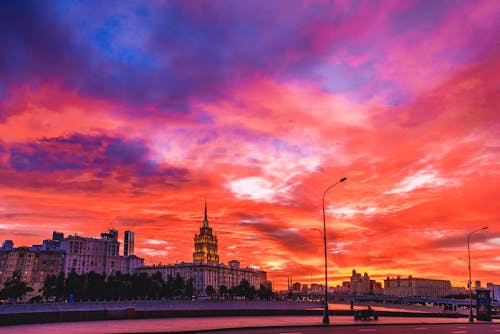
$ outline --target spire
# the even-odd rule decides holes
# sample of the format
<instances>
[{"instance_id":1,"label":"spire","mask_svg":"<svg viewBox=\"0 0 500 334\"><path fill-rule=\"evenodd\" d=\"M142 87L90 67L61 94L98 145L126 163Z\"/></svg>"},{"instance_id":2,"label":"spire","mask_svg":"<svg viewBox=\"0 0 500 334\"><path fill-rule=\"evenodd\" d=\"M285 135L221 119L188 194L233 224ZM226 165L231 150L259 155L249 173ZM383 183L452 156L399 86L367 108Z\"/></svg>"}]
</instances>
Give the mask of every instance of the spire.
<instances>
[{"instance_id":1,"label":"spire","mask_svg":"<svg viewBox=\"0 0 500 334\"><path fill-rule=\"evenodd\" d=\"M206 196L205 198L205 209L204 216L203 227L208 227L207 209L207 205Z\"/></svg>"}]
</instances>

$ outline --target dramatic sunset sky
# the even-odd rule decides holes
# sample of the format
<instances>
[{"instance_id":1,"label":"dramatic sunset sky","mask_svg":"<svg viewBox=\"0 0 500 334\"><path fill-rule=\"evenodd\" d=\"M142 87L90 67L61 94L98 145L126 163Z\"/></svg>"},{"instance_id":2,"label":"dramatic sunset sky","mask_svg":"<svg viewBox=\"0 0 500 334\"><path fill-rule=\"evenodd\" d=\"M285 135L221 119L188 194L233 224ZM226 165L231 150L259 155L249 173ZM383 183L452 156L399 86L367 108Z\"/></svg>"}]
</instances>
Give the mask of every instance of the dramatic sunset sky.
<instances>
[{"instance_id":1,"label":"dramatic sunset sky","mask_svg":"<svg viewBox=\"0 0 500 334\"><path fill-rule=\"evenodd\" d=\"M203 219L204 197L208 201L208 219L218 238L221 262L238 259L243 266L255 265L266 271L277 288L286 287L287 277L306 283L323 281L323 251L322 230L322 194L326 188L344 176L349 179L327 192L326 203L329 272L332 286L347 278L353 268L379 280L395 275L450 279L454 285L465 286L468 277L466 234L485 225L490 227L471 237L472 279L500 284L500 1L198 1L0 1L0 239L13 239L16 246L39 244L55 231L94 237L112 226L120 232L132 229L136 234L136 254L150 264L192 261L193 239Z\"/></svg>"}]
</instances>

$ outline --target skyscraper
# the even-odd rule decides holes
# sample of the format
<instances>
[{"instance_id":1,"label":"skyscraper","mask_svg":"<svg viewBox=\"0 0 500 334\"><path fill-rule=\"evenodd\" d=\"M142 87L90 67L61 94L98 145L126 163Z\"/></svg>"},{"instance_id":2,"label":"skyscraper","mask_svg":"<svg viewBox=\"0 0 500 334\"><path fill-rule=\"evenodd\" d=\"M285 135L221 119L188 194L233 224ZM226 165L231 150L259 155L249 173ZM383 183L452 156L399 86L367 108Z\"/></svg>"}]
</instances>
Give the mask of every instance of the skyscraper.
<instances>
[{"instance_id":1,"label":"skyscraper","mask_svg":"<svg viewBox=\"0 0 500 334\"><path fill-rule=\"evenodd\" d=\"M202 227L200 227L200 233L195 235L194 241L195 251L193 254L193 262L199 264L219 264L218 243L217 236L213 235L212 229L209 225L207 214L207 204L205 198L205 206L204 219Z\"/></svg>"},{"instance_id":2,"label":"skyscraper","mask_svg":"<svg viewBox=\"0 0 500 334\"><path fill-rule=\"evenodd\" d=\"M205 206L204 219L199 234L195 234L194 243L193 263L188 263L184 262L173 264L136 267L135 272L140 273L145 273L152 275L161 272L164 282L168 282L169 277L173 278L179 275L186 281L192 278L193 286L193 293L197 296L206 296L206 290L209 285L218 292L221 286L231 289L239 285L243 279L249 282L251 286L258 290L266 280L267 276L265 272L256 267L250 267L244 268L240 267L240 262L236 260L231 260L228 265L219 262L218 245L218 240L209 226L207 215L207 205L205 200Z\"/></svg>"},{"instance_id":3,"label":"skyscraper","mask_svg":"<svg viewBox=\"0 0 500 334\"><path fill-rule=\"evenodd\" d=\"M125 231L124 236L124 256L134 255L134 232L130 231Z\"/></svg>"}]
</instances>

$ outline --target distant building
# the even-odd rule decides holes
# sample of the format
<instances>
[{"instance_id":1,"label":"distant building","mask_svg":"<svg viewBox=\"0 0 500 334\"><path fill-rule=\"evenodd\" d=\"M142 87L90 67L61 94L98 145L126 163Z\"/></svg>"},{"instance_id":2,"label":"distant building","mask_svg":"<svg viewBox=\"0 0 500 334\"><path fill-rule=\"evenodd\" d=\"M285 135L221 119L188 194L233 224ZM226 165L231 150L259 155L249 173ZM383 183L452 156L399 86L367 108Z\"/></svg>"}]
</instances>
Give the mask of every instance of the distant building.
<instances>
[{"instance_id":1,"label":"distant building","mask_svg":"<svg viewBox=\"0 0 500 334\"><path fill-rule=\"evenodd\" d=\"M343 281L341 286L337 285L335 288L335 293L340 293L357 295L376 294L382 294L383 292L382 285L374 280L371 280L366 272L362 276L359 272L358 274L354 268L352 271L352 275L349 281Z\"/></svg>"},{"instance_id":2,"label":"distant building","mask_svg":"<svg viewBox=\"0 0 500 334\"><path fill-rule=\"evenodd\" d=\"M62 240L60 244L60 249L65 253L64 262L64 273L66 277L71 271L80 274L91 272L91 271L108 276L112 275L118 272L125 274L132 274L136 268L144 266L144 260L133 255L127 256L120 256L119 253L120 244L118 240L118 231L112 229L107 232L101 233L101 239L76 236L70 236Z\"/></svg>"},{"instance_id":3,"label":"distant building","mask_svg":"<svg viewBox=\"0 0 500 334\"><path fill-rule=\"evenodd\" d=\"M324 285L319 284L315 283L312 283L309 290L309 293L314 294L324 294Z\"/></svg>"},{"instance_id":4,"label":"distant building","mask_svg":"<svg viewBox=\"0 0 500 334\"><path fill-rule=\"evenodd\" d=\"M241 268L239 261L235 260L229 261L228 265L219 263L218 244L217 238L213 233L208 221L206 201L205 202L205 210L203 223L199 234L195 234L194 241L193 263L188 263L184 262L176 264L145 266L141 268L137 268L137 272L144 272L150 275L160 272L164 281L167 281L169 276L174 278L178 274L186 280L192 278L193 282L194 294L198 296L205 295L207 286L212 286L216 292L223 286L229 289L239 285L243 279L247 280L254 288L259 289L261 284L266 284L266 272L262 271L255 267Z\"/></svg>"},{"instance_id":5,"label":"distant building","mask_svg":"<svg viewBox=\"0 0 500 334\"><path fill-rule=\"evenodd\" d=\"M463 287L452 286L450 290L450 295L467 295L469 294L469 290L467 288Z\"/></svg>"},{"instance_id":6,"label":"distant building","mask_svg":"<svg viewBox=\"0 0 500 334\"><path fill-rule=\"evenodd\" d=\"M55 231L53 231L53 233L52 240L61 241L64 239L64 233Z\"/></svg>"},{"instance_id":7,"label":"distant building","mask_svg":"<svg viewBox=\"0 0 500 334\"><path fill-rule=\"evenodd\" d=\"M60 232L53 231L53 234L52 239L43 240L42 247L43 250L59 250L61 242L64 238L64 234Z\"/></svg>"},{"instance_id":8,"label":"distant building","mask_svg":"<svg viewBox=\"0 0 500 334\"><path fill-rule=\"evenodd\" d=\"M264 287L265 289L270 290L272 291L273 285L272 286L272 281L265 280L263 283L261 283Z\"/></svg>"},{"instance_id":9,"label":"distant building","mask_svg":"<svg viewBox=\"0 0 500 334\"><path fill-rule=\"evenodd\" d=\"M200 234L195 234L194 241L194 247L195 251L193 254L193 263L202 264L219 264L218 243L217 236L213 234L212 229L209 225L207 215L207 205L205 199L205 211L203 224L200 228Z\"/></svg>"},{"instance_id":10,"label":"distant building","mask_svg":"<svg viewBox=\"0 0 500 334\"><path fill-rule=\"evenodd\" d=\"M134 255L130 255L128 256L124 256L120 257L121 266L119 271L124 274L133 274L135 273L137 268L144 267L144 259L138 257Z\"/></svg>"},{"instance_id":11,"label":"distant building","mask_svg":"<svg viewBox=\"0 0 500 334\"><path fill-rule=\"evenodd\" d=\"M491 291L490 293L492 301L500 301L500 285L491 283L487 283L487 289Z\"/></svg>"},{"instance_id":12,"label":"distant building","mask_svg":"<svg viewBox=\"0 0 500 334\"><path fill-rule=\"evenodd\" d=\"M28 247L20 247L7 250L0 250L0 290L8 278L12 277L15 271L20 272L22 280L28 284L34 290L26 295L26 299L40 294L39 290L43 287L43 283L48 275L52 274L56 275L62 271L64 252L58 251L34 250Z\"/></svg>"},{"instance_id":13,"label":"distant building","mask_svg":"<svg viewBox=\"0 0 500 334\"><path fill-rule=\"evenodd\" d=\"M443 297L449 295L451 291L451 282L447 280L426 279L422 278L415 278L410 275L408 278L392 278L387 277L384 281L384 295L396 296L403 297L410 296L433 297Z\"/></svg>"},{"instance_id":14,"label":"distant building","mask_svg":"<svg viewBox=\"0 0 500 334\"><path fill-rule=\"evenodd\" d=\"M301 288L301 284L300 282L296 282L292 284L292 292L295 293L300 293L302 292Z\"/></svg>"},{"instance_id":15,"label":"distant building","mask_svg":"<svg viewBox=\"0 0 500 334\"><path fill-rule=\"evenodd\" d=\"M365 272L362 276L359 272L358 274L354 268L352 272L350 288L350 293L355 295L360 294L368 294L371 292L370 287L370 279L367 273Z\"/></svg>"},{"instance_id":16,"label":"distant building","mask_svg":"<svg viewBox=\"0 0 500 334\"><path fill-rule=\"evenodd\" d=\"M124 256L127 256L135 254L134 253L134 238L135 240L134 232L130 231L125 231L124 234Z\"/></svg>"}]
</instances>

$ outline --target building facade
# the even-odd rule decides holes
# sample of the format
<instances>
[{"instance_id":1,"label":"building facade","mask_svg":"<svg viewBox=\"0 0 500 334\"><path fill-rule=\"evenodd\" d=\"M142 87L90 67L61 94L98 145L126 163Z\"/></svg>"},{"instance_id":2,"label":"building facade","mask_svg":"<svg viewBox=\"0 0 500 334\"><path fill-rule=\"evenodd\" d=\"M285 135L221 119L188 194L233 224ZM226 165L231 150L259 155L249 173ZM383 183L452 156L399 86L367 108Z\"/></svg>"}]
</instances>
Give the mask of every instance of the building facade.
<instances>
[{"instance_id":1,"label":"building facade","mask_svg":"<svg viewBox=\"0 0 500 334\"><path fill-rule=\"evenodd\" d=\"M119 271L124 274L134 274L137 267L144 267L144 260L134 255L120 256L119 252L118 231L112 230L101 234L101 239L76 236L69 236L65 238L62 233L54 232L52 239L44 240L42 245L34 245L30 247L22 247L14 248L12 240L6 240L0 250L0 289L3 288L5 282L16 271L21 272L21 279L34 290L27 294L27 298L39 295L47 275L57 275L62 271L66 278L71 271L81 275L92 271L109 276Z\"/></svg>"},{"instance_id":2,"label":"building facade","mask_svg":"<svg viewBox=\"0 0 500 334\"><path fill-rule=\"evenodd\" d=\"M107 232L101 233L101 239L76 236L70 236L61 240L59 249L65 253L63 271L66 277L70 272L74 272L80 275L91 271L108 276L121 272L123 274L133 274L136 268L144 266L144 260L133 255L125 256L120 256L120 244L118 240L118 232L112 229Z\"/></svg>"},{"instance_id":3,"label":"building facade","mask_svg":"<svg viewBox=\"0 0 500 334\"><path fill-rule=\"evenodd\" d=\"M391 278L387 277L384 281L384 295L404 297L412 296L431 297L443 297L449 295L451 291L451 282L448 280L440 280L419 278L415 278L410 275L408 278Z\"/></svg>"},{"instance_id":4,"label":"building facade","mask_svg":"<svg viewBox=\"0 0 500 334\"><path fill-rule=\"evenodd\" d=\"M376 280L371 280L366 272L362 276L359 272L358 274L355 269L353 269L351 278L349 286L349 293L355 295L378 294L383 294L383 290L381 284L375 281Z\"/></svg>"},{"instance_id":5,"label":"building facade","mask_svg":"<svg viewBox=\"0 0 500 334\"><path fill-rule=\"evenodd\" d=\"M164 281L167 281L169 276L175 278L178 274L186 281L191 278L193 281L193 293L197 296L201 296L205 295L207 286L212 286L217 293L222 285L229 289L239 285L243 279L248 281L255 289L259 289L261 284L266 283L266 278L261 274L266 273L259 270L251 268L239 268L232 267L222 264L209 264L189 263L183 262L178 264L145 266L137 269L137 272L144 272L150 275L160 272Z\"/></svg>"},{"instance_id":6,"label":"building facade","mask_svg":"<svg viewBox=\"0 0 500 334\"><path fill-rule=\"evenodd\" d=\"M40 294L39 290L43 287L44 282L47 276L53 274L55 275L62 271L64 260L64 253L60 251L51 251L34 249L27 247L19 247L8 250L0 250L0 286L3 287L8 278L12 277L15 271L20 272L22 280L28 284L34 290L26 294L26 299Z\"/></svg>"},{"instance_id":7,"label":"building facade","mask_svg":"<svg viewBox=\"0 0 500 334\"><path fill-rule=\"evenodd\" d=\"M193 281L194 294L198 296L205 295L207 286L212 286L215 291L219 291L220 287L224 286L229 289L239 285L243 279L249 282L249 284L259 290L261 284L265 284L267 280L266 272L251 267L243 268L240 267L240 262L236 260L229 261L228 265L219 263L218 242L216 235L214 235L207 218L207 208L205 200L205 208L204 219L199 234L195 234L194 241L193 263L184 262L177 264L147 266L137 269L137 272L144 272L150 275L160 272L164 281L167 281L169 276L174 278L179 274L186 281L191 278Z\"/></svg>"},{"instance_id":8,"label":"building facade","mask_svg":"<svg viewBox=\"0 0 500 334\"><path fill-rule=\"evenodd\" d=\"M64 262L64 275L67 276L70 272L74 272L80 275L91 271L108 276L116 272L121 270L121 265L119 253L119 243L113 234L102 233L101 239L93 238L88 238L77 236L69 236L61 241L60 249L65 253Z\"/></svg>"}]
</instances>

